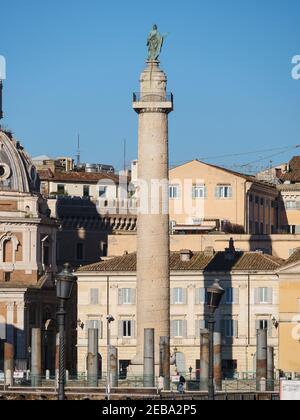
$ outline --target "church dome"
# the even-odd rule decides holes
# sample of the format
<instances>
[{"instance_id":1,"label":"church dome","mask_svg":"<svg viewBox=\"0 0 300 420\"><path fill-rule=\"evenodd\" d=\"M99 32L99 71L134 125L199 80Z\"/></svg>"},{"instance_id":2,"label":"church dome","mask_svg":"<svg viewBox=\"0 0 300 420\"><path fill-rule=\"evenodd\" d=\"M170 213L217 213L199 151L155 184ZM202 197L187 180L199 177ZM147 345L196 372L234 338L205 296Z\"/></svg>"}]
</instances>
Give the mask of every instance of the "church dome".
<instances>
[{"instance_id":1,"label":"church dome","mask_svg":"<svg viewBox=\"0 0 300 420\"><path fill-rule=\"evenodd\" d=\"M40 182L35 168L29 156L19 142L13 138L11 134L0 130L0 191L27 193L39 193L40 189Z\"/></svg>"}]
</instances>

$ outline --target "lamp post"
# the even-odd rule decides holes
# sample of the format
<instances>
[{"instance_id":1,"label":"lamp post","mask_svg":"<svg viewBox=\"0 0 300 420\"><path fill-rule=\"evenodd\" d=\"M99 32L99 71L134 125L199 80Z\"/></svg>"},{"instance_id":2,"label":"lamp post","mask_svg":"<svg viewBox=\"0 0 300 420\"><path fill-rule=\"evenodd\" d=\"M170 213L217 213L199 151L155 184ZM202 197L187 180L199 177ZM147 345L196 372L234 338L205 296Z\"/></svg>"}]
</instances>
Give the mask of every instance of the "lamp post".
<instances>
[{"instance_id":1,"label":"lamp post","mask_svg":"<svg viewBox=\"0 0 300 420\"><path fill-rule=\"evenodd\" d=\"M215 400L214 375L214 340L215 318L215 313L219 306L222 298L225 292L223 288L220 285L217 279L212 286L207 289L207 300L208 300L207 304L209 312L209 319L208 323L209 335L209 370L208 397L211 401Z\"/></svg>"},{"instance_id":2,"label":"lamp post","mask_svg":"<svg viewBox=\"0 0 300 420\"><path fill-rule=\"evenodd\" d=\"M70 299L72 294L73 287L77 279L71 271L69 264L65 264L63 269L61 273L57 274L56 279L56 293L59 300L59 308L57 313L57 317L59 329L59 381L58 400L65 400L65 386L66 378L65 355L65 328L66 314L65 305L66 301Z\"/></svg>"},{"instance_id":3,"label":"lamp post","mask_svg":"<svg viewBox=\"0 0 300 420\"><path fill-rule=\"evenodd\" d=\"M107 396L107 400L110 400L111 384L111 379L110 360L110 350L111 342L110 344L111 330L111 323L115 321L114 317L112 315L108 315L106 319L107 319L107 387L106 392Z\"/></svg>"}]
</instances>

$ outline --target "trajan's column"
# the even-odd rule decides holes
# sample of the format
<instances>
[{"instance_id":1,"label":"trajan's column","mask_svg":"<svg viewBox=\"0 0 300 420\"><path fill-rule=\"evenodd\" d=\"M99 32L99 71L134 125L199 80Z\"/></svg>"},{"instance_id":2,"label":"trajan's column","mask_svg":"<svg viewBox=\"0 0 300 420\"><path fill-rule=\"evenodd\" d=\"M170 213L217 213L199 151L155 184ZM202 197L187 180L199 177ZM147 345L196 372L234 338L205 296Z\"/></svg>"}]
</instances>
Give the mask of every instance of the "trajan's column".
<instances>
[{"instance_id":1,"label":"trajan's column","mask_svg":"<svg viewBox=\"0 0 300 420\"><path fill-rule=\"evenodd\" d=\"M159 365L159 349L160 337L168 337L168 344L170 339L170 283L169 260L169 207L168 180L169 176L168 151L168 114L173 111L173 95L167 93L167 78L165 73L160 69L158 60L165 37L160 34L155 24L148 37L148 44L149 54L146 67L140 78L140 92L134 95L133 109L139 114L138 148L138 176L140 184L139 190L140 204L141 208L138 217L137 242L137 355L132 364L141 368L133 370L142 373L144 349L144 329L155 329L155 366ZM159 182L161 187L159 192L157 186ZM166 351L170 353L170 345Z\"/></svg>"}]
</instances>

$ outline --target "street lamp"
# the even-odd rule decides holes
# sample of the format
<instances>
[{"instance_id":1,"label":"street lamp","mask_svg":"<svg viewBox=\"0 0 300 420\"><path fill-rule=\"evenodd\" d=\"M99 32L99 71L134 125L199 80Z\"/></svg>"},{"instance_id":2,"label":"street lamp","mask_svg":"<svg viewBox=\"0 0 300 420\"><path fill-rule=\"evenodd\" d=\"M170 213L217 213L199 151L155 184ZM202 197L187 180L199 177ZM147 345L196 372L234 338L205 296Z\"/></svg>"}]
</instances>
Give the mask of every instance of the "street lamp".
<instances>
[{"instance_id":1,"label":"street lamp","mask_svg":"<svg viewBox=\"0 0 300 420\"><path fill-rule=\"evenodd\" d=\"M58 385L59 383L58 398L60 400L65 400L65 384L66 380L65 353L65 328L66 314L65 305L66 301L70 299L72 294L73 287L77 280L77 277L72 274L69 264L65 264L63 269L61 273L57 274L56 279L56 293L59 300L59 308L57 312L57 317L59 329L59 378Z\"/></svg>"},{"instance_id":2,"label":"street lamp","mask_svg":"<svg viewBox=\"0 0 300 420\"><path fill-rule=\"evenodd\" d=\"M110 400L111 382L111 377L110 379L111 374L110 369L110 350L111 342L110 344L111 330L111 323L115 321L114 317L112 315L108 315L106 319L107 321L107 390L106 392L107 396L107 400Z\"/></svg>"},{"instance_id":3,"label":"street lamp","mask_svg":"<svg viewBox=\"0 0 300 420\"><path fill-rule=\"evenodd\" d=\"M217 279L212 286L207 289L207 304L209 311L208 330L209 328L209 379L208 388L209 400L215 400L214 375L214 339L215 317L215 313L219 306L221 302L223 296L225 292L224 289L220 285Z\"/></svg>"}]
</instances>

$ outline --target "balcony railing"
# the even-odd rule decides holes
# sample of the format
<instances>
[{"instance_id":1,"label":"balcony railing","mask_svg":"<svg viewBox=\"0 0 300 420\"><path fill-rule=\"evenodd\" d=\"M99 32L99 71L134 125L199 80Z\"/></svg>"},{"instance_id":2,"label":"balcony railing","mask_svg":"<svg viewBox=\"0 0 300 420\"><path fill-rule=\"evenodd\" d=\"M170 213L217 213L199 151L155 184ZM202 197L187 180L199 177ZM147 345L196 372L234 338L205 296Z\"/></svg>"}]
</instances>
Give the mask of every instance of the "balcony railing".
<instances>
[{"instance_id":1,"label":"balcony railing","mask_svg":"<svg viewBox=\"0 0 300 420\"><path fill-rule=\"evenodd\" d=\"M134 94L133 92L133 102L173 102L173 94L171 93L150 93L152 92L146 93L140 93L135 92Z\"/></svg>"}]
</instances>

